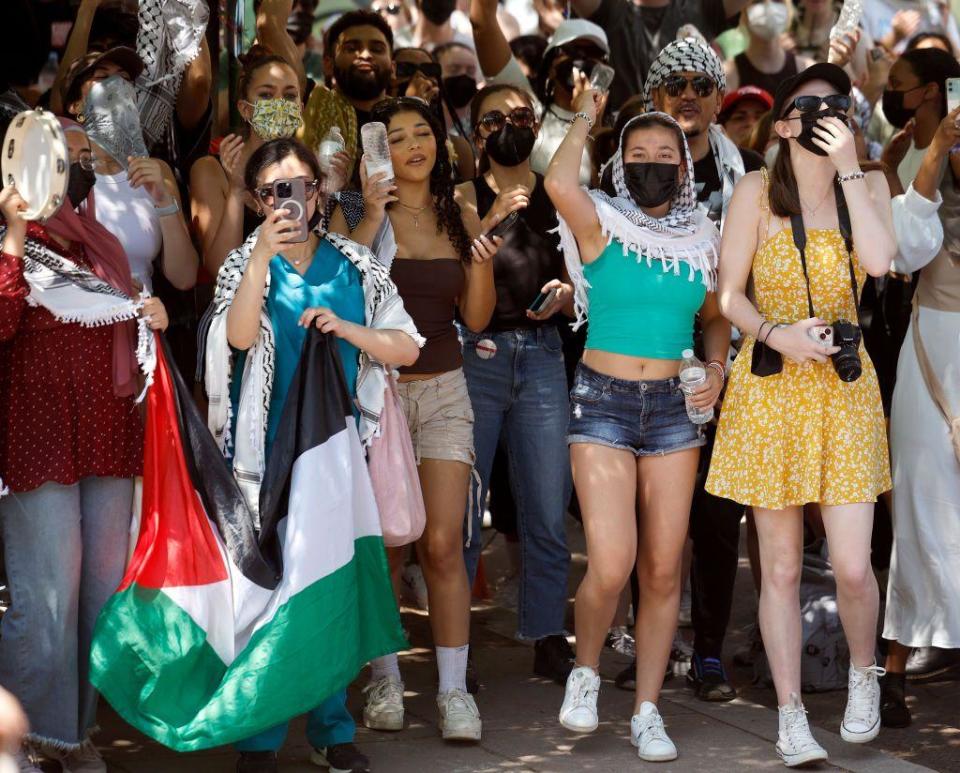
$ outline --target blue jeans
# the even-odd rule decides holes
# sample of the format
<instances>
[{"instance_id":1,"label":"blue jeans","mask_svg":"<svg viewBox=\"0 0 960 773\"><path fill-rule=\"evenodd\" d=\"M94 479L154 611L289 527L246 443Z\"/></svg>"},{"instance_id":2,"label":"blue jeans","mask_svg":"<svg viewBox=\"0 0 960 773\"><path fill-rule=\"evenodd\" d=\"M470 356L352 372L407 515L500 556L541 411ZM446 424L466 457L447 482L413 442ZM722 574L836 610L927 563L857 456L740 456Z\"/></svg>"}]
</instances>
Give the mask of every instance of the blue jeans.
<instances>
[{"instance_id":1,"label":"blue jeans","mask_svg":"<svg viewBox=\"0 0 960 773\"><path fill-rule=\"evenodd\" d=\"M118 588L126 563L133 498L133 479L88 477L71 486L48 482L26 493L11 493L0 500L0 516L7 576L13 601L0 626L0 683L20 700L29 718L32 740L45 751L67 751L79 746L95 722L97 695L89 681L89 653L94 625L104 604Z\"/></svg>"},{"instance_id":2,"label":"blue jeans","mask_svg":"<svg viewBox=\"0 0 960 773\"><path fill-rule=\"evenodd\" d=\"M493 459L502 435L507 454L512 492L516 503L521 555L521 577L518 606L518 633L521 638L536 639L564 632L570 554L567 547L564 519L572 488L568 451L565 440L568 411L567 387L561 337L554 325L532 330L517 329L492 335L498 349L494 357L482 360L476 353L476 342L485 336L462 332L464 369L475 418L474 431L476 466L482 482L482 503L486 498ZM472 585L480 553L480 541L476 536L464 551L468 574ZM473 534L479 535L482 508L475 508Z\"/></svg>"},{"instance_id":3,"label":"blue jeans","mask_svg":"<svg viewBox=\"0 0 960 773\"><path fill-rule=\"evenodd\" d=\"M318 706L309 712L306 733L309 742L315 749L354 741L355 735L355 723L346 706L347 692L343 690L329 697ZM279 751L285 741L289 723L283 723L235 744L235 748L240 752Z\"/></svg>"}]
</instances>

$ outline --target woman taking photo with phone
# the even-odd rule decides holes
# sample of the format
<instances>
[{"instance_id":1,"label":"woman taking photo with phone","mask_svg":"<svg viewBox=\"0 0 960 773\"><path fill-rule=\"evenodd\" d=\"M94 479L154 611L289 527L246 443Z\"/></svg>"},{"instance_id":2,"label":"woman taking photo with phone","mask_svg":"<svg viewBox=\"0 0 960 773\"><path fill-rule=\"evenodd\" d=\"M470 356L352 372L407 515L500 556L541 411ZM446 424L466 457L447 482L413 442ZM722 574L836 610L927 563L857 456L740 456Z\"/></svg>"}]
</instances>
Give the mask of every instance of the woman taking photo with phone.
<instances>
[{"instance_id":1,"label":"woman taking photo with phone","mask_svg":"<svg viewBox=\"0 0 960 773\"><path fill-rule=\"evenodd\" d=\"M692 423L678 377L684 350L693 349L694 320L699 313L709 362L703 384L688 398L690 410L711 411L722 389L731 326L721 317L714 292L719 234L713 224L698 208L692 178L693 165L683 132L674 119L663 113L646 113L626 122L611 160L614 195L579 187L578 165L602 97L590 89L577 98L575 119L550 165L544 185L560 216L560 237L566 266L574 285L578 324L589 321L586 346L573 386L567 440L587 540L588 568L576 596L576 665L569 676L559 718L563 726L578 733L596 730L600 655L622 591L636 566L640 588L636 620L637 674L631 739L643 761L669 761L678 755L656 706L669 656L679 609L682 558L701 444L706 442L698 425Z\"/></svg>"},{"instance_id":2,"label":"woman taking photo with phone","mask_svg":"<svg viewBox=\"0 0 960 773\"><path fill-rule=\"evenodd\" d=\"M336 337L347 386L357 407L360 439L366 446L375 435L384 400L384 369L416 362L420 338L388 275L367 250L337 234L325 235L313 224L323 208L323 177L315 155L295 139L277 139L264 144L250 157L245 170L246 187L263 209L265 220L226 260L219 273L207 341L206 380L212 431L232 460L233 469L248 499L255 499L280 421L281 413L300 358L306 330L311 324ZM341 771L367 771L368 761L353 744L355 725L346 705L346 690L330 697L310 713L306 730L315 762ZM236 745L241 752L238 773L274 773L287 730L286 723ZM302 217L294 220L280 199L302 185L306 204Z\"/></svg>"},{"instance_id":3,"label":"woman taking photo with phone","mask_svg":"<svg viewBox=\"0 0 960 773\"><path fill-rule=\"evenodd\" d=\"M879 732L879 673L874 657L879 594L870 561L874 501L891 486L883 411L876 373L860 339L858 303L864 275L883 276L897 252L888 185L881 172L861 172L852 131L848 128L851 80L839 67L822 62L785 81L777 91L773 109L780 150L768 180L765 172L748 174L736 187L726 226L721 258L720 299L724 313L747 337L731 373L706 488L711 493L753 507L763 570L758 619L780 706L777 752L788 767L826 759L827 754L811 735L800 697L801 622L799 606L804 504L819 503L837 585L839 611L850 650L849 693L840 735L849 742L864 743Z\"/></svg>"},{"instance_id":4,"label":"woman taking photo with phone","mask_svg":"<svg viewBox=\"0 0 960 773\"><path fill-rule=\"evenodd\" d=\"M487 327L496 302L491 259L500 240L483 237L475 209L456 202L444 132L431 109L421 99L406 97L382 101L373 108L371 120L385 124L394 174L393 184L385 183L383 171L368 179L365 162L360 166L363 185L362 220L354 198L340 196L341 205L331 219L331 228L369 246L385 232L396 249L379 257L387 263L405 305L426 342L417 365L400 369L398 392L406 415L417 459L427 518L426 528L416 547L429 594L429 613L438 662L441 729L444 740L481 740L481 722L474 698L465 691L471 599L463 557L462 532L474 459L473 414L462 367L463 361L454 321L457 314L468 329L479 332ZM403 687L395 655L374 662L364 715L367 726L399 730L403 722ZM404 547L390 552L404 556ZM351 232L347 217L355 224Z\"/></svg>"},{"instance_id":5,"label":"woman taking photo with phone","mask_svg":"<svg viewBox=\"0 0 960 773\"><path fill-rule=\"evenodd\" d=\"M494 485L513 487L521 552L518 637L535 642L534 673L564 685L574 656L564 634L569 560L564 523L571 485L565 439L568 408L567 385L561 339L554 316L564 306L572 310L572 287L564 281L563 259L554 233L557 212L546 192L542 176L531 171L530 156L539 128L530 94L503 83L482 89L473 100L471 121L481 161L481 174L457 190L481 218L484 232L502 232L503 242L492 262L497 300L492 318L483 332L462 331L464 369L475 416L474 435L478 470L482 483L481 501L486 501L495 453L503 440L511 474ZM479 539L467 549L468 575L474 577L481 550ZM473 534L480 533L480 508L471 513Z\"/></svg>"}]
</instances>

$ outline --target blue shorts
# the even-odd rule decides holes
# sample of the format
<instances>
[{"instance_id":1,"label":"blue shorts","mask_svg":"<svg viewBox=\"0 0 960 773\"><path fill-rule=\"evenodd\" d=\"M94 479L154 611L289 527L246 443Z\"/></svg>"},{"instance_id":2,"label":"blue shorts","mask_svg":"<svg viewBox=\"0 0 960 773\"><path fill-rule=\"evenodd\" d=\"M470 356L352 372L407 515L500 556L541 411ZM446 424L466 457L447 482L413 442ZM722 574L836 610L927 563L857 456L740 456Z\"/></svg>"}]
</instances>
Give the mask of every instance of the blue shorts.
<instances>
[{"instance_id":1,"label":"blue shorts","mask_svg":"<svg viewBox=\"0 0 960 773\"><path fill-rule=\"evenodd\" d=\"M567 443L591 443L630 451L636 456L659 456L704 445L706 441L701 426L693 424L688 417L678 378L637 381L619 379L601 374L580 362L577 367L574 385L570 394L571 401Z\"/></svg>"}]
</instances>

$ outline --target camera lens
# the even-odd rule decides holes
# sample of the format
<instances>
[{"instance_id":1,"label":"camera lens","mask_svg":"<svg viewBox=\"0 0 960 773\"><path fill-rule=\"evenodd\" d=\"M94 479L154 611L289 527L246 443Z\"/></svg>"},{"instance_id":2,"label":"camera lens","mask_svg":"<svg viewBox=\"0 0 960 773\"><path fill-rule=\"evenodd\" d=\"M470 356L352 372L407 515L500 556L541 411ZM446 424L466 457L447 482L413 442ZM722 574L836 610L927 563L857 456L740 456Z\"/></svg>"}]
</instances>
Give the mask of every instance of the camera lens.
<instances>
[{"instance_id":1,"label":"camera lens","mask_svg":"<svg viewBox=\"0 0 960 773\"><path fill-rule=\"evenodd\" d=\"M832 360L838 376L843 382L851 382L857 380L862 373L862 365L859 354L859 346L861 339L861 332L858 326L846 320L839 320L833 324L834 334L834 345L839 347L840 351L832 355Z\"/></svg>"},{"instance_id":2,"label":"camera lens","mask_svg":"<svg viewBox=\"0 0 960 773\"><path fill-rule=\"evenodd\" d=\"M283 182L278 182L276 186L277 195L282 198L288 198L291 196L292 188L291 184L285 181Z\"/></svg>"}]
</instances>

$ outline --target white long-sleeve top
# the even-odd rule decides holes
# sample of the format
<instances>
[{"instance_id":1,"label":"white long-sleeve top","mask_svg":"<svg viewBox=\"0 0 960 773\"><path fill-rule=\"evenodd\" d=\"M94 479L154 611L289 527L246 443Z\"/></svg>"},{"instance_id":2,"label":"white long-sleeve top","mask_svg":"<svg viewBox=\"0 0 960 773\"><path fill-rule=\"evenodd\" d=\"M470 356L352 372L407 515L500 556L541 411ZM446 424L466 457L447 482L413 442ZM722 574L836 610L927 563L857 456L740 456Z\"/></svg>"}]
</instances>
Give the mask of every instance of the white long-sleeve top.
<instances>
[{"instance_id":1,"label":"white long-sleeve top","mask_svg":"<svg viewBox=\"0 0 960 773\"><path fill-rule=\"evenodd\" d=\"M893 197L892 202L893 220L899 251L893 263L893 270L902 274L910 274L924 267L938 254L942 246L944 235L943 227L938 212L943 200L939 191L936 192L936 200L932 201L917 193L911 183L904 194Z\"/></svg>"}]
</instances>

